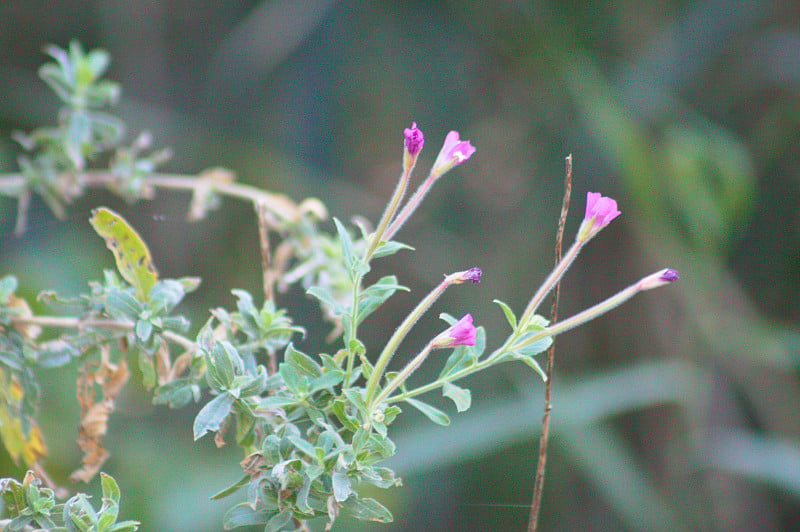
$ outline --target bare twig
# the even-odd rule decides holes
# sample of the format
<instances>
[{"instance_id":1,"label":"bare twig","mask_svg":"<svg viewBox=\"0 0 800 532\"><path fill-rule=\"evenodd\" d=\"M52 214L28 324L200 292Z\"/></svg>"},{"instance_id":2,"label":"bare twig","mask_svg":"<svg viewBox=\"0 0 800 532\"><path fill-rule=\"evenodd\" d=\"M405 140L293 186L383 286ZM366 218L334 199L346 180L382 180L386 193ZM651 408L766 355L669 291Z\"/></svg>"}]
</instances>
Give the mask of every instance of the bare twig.
<instances>
[{"instance_id":1,"label":"bare twig","mask_svg":"<svg viewBox=\"0 0 800 532\"><path fill-rule=\"evenodd\" d=\"M255 207L258 225L262 264L262 279L264 295L266 301L270 301L274 300L274 288L275 278L274 271L272 267L272 259L270 246L268 217L269 213L267 207L260 202L256 202Z\"/></svg>"},{"instance_id":2,"label":"bare twig","mask_svg":"<svg viewBox=\"0 0 800 532\"><path fill-rule=\"evenodd\" d=\"M539 444L539 453L535 478L534 489L528 526L528 532L536 532L542 499L543 491L552 404L552 388L554 365L555 341L553 341L548 350L547 366L546 370L547 380L545 385L544 402L544 407ZM566 166L563 201L558 227L555 248L555 263L558 264L561 260L563 233L570 201L572 174L572 154L566 157L565 162ZM550 323L556 323L560 289L560 282L554 287L550 318Z\"/></svg>"}]
</instances>

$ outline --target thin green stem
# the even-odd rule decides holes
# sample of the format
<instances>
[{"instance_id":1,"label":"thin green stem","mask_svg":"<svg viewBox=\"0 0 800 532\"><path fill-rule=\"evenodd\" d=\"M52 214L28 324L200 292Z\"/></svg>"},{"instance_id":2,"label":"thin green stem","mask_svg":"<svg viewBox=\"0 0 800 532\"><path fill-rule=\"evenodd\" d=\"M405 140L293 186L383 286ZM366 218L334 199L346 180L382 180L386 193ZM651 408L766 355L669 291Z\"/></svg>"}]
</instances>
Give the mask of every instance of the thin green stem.
<instances>
[{"instance_id":1,"label":"thin green stem","mask_svg":"<svg viewBox=\"0 0 800 532\"><path fill-rule=\"evenodd\" d=\"M562 259L555 267L531 299L519 321L519 328L524 329L530 319L548 293L552 290L574 261L578 255L584 243L576 240L573 244L567 251Z\"/></svg>"},{"instance_id":2,"label":"thin green stem","mask_svg":"<svg viewBox=\"0 0 800 532\"><path fill-rule=\"evenodd\" d=\"M585 323L608 312L631 298L640 292L665 285L672 281L659 281L659 276L663 274L663 270L650 275L603 301L567 319L548 327L518 343L516 339L520 336L516 330L500 348L483 360L473 365L447 375L430 383L386 399L390 403L397 402L436 389L446 383L461 379L471 374L482 370L498 362L508 352L517 351L545 338L553 337Z\"/></svg>"},{"instance_id":3,"label":"thin green stem","mask_svg":"<svg viewBox=\"0 0 800 532\"><path fill-rule=\"evenodd\" d=\"M446 277L434 290L429 293L405 319L397 328L385 346L374 367L367 384L366 401L367 405L373 404L373 400L380 380L389 362L402 341L406 336L412 327L454 280L452 275Z\"/></svg>"},{"instance_id":4,"label":"thin green stem","mask_svg":"<svg viewBox=\"0 0 800 532\"><path fill-rule=\"evenodd\" d=\"M490 356L474 365L449 374L436 380L422 386L404 392L384 400L388 403L398 402L436 389L447 383L455 381L466 377L476 372L481 371L496 363L497 359L503 354L500 349Z\"/></svg>"},{"instance_id":5,"label":"thin green stem","mask_svg":"<svg viewBox=\"0 0 800 532\"><path fill-rule=\"evenodd\" d=\"M405 194L411 173L414 167L412 165L405 168L402 173L391 199L386 208L374 233L364 260L367 265L381 241L388 226ZM392 236L387 236L388 240Z\"/></svg>"},{"instance_id":6,"label":"thin green stem","mask_svg":"<svg viewBox=\"0 0 800 532\"><path fill-rule=\"evenodd\" d=\"M397 216L393 219L391 224L385 233L386 239L391 239L414 212L439 176L431 173L418 188Z\"/></svg>"},{"instance_id":7,"label":"thin green stem","mask_svg":"<svg viewBox=\"0 0 800 532\"><path fill-rule=\"evenodd\" d=\"M352 321L354 330L353 331L353 336L357 338L358 316L361 285L363 278L363 274L358 274L353 285ZM347 360L344 380L345 386L349 386L354 366L355 354L349 345L344 345L347 353Z\"/></svg>"},{"instance_id":8,"label":"thin green stem","mask_svg":"<svg viewBox=\"0 0 800 532\"><path fill-rule=\"evenodd\" d=\"M433 345L430 341L421 352L413 359L399 372L395 378L391 380L376 398L372 404L368 403L368 409L372 409L376 405L380 404L384 400L396 389L421 365L431 352Z\"/></svg>"}]
</instances>

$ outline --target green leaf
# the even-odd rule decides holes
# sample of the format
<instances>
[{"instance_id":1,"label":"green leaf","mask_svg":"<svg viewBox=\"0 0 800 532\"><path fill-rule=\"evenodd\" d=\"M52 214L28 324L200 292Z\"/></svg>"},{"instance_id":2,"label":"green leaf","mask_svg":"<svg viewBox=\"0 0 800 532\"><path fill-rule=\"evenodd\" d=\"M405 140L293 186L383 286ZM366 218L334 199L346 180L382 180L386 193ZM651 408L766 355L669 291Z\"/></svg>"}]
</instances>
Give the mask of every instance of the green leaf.
<instances>
[{"instance_id":1,"label":"green leaf","mask_svg":"<svg viewBox=\"0 0 800 532\"><path fill-rule=\"evenodd\" d=\"M507 304L497 298L492 301L497 304L502 310L504 314L507 321L513 330L517 330L517 320L512 310Z\"/></svg>"},{"instance_id":2,"label":"green leaf","mask_svg":"<svg viewBox=\"0 0 800 532\"><path fill-rule=\"evenodd\" d=\"M298 402L298 398L289 396L284 396L274 395L274 396L261 397L259 404L259 408L266 410L277 408L280 408L294 404Z\"/></svg>"},{"instance_id":3,"label":"green leaf","mask_svg":"<svg viewBox=\"0 0 800 532\"><path fill-rule=\"evenodd\" d=\"M432 406L412 398L408 398L404 400L414 407L435 423L439 425L446 426L450 425L450 419L444 412Z\"/></svg>"},{"instance_id":4,"label":"green leaf","mask_svg":"<svg viewBox=\"0 0 800 532\"><path fill-rule=\"evenodd\" d=\"M265 391L267 387L267 375L266 368L262 365L257 366L257 372L256 376L248 377L242 385L240 395L244 397L259 395Z\"/></svg>"},{"instance_id":5,"label":"green leaf","mask_svg":"<svg viewBox=\"0 0 800 532\"><path fill-rule=\"evenodd\" d=\"M143 305L131 294L127 291L114 288L109 291L106 296L104 305L106 310L112 318L120 320L136 320L140 314L144 309Z\"/></svg>"},{"instance_id":6,"label":"green leaf","mask_svg":"<svg viewBox=\"0 0 800 532\"><path fill-rule=\"evenodd\" d=\"M65 77L62 71L58 66L50 63L41 66L38 70L39 77L55 92L59 99L66 103L70 102L72 93Z\"/></svg>"},{"instance_id":7,"label":"green leaf","mask_svg":"<svg viewBox=\"0 0 800 532\"><path fill-rule=\"evenodd\" d=\"M333 493L336 501L341 502L345 501L353 492L351 479L347 476L346 472L337 469L331 476Z\"/></svg>"},{"instance_id":8,"label":"green leaf","mask_svg":"<svg viewBox=\"0 0 800 532\"><path fill-rule=\"evenodd\" d=\"M226 497L231 495L243 487L249 484L251 480L250 475L246 473L241 477L239 481L228 487L218 492L210 497L211 500L219 500Z\"/></svg>"},{"instance_id":9,"label":"green leaf","mask_svg":"<svg viewBox=\"0 0 800 532\"><path fill-rule=\"evenodd\" d=\"M331 389L343 381L344 377L344 370L336 370L331 372L325 372L319 377L310 381L309 393L313 393L325 389Z\"/></svg>"},{"instance_id":10,"label":"green leaf","mask_svg":"<svg viewBox=\"0 0 800 532\"><path fill-rule=\"evenodd\" d=\"M80 351L72 344L64 340L52 340L52 341L41 343L38 348L36 361L40 367L50 369L63 366L69 363L80 356Z\"/></svg>"},{"instance_id":11,"label":"green leaf","mask_svg":"<svg viewBox=\"0 0 800 532\"><path fill-rule=\"evenodd\" d=\"M171 279L167 279L158 282L154 285L149 294L150 298L148 308L158 312L165 313L170 311L183 299L185 292L183 284L177 280Z\"/></svg>"},{"instance_id":12,"label":"green leaf","mask_svg":"<svg viewBox=\"0 0 800 532\"><path fill-rule=\"evenodd\" d=\"M382 467L370 467L364 469L362 472L362 481L376 486L383 489L402 484L393 469Z\"/></svg>"},{"instance_id":13,"label":"green leaf","mask_svg":"<svg viewBox=\"0 0 800 532\"><path fill-rule=\"evenodd\" d=\"M213 388L219 390L226 390L232 387L235 376L243 372L244 364L236 348L229 341L221 341L213 344L212 348L206 357L207 364L209 384Z\"/></svg>"},{"instance_id":14,"label":"green leaf","mask_svg":"<svg viewBox=\"0 0 800 532\"><path fill-rule=\"evenodd\" d=\"M312 378L316 378L322 375L322 369L319 364L307 355L295 349L292 343L287 346L284 357L286 362L294 367L300 373Z\"/></svg>"},{"instance_id":15,"label":"green leaf","mask_svg":"<svg viewBox=\"0 0 800 532\"><path fill-rule=\"evenodd\" d=\"M100 143L102 148L118 145L124 136L125 130L125 123L115 116L101 112L91 112L87 114L88 116L90 128L96 139L94 143Z\"/></svg>"},{"instance_id":16,"label":"green leaf","mask_svg":"<svg viewBox=\"0 0 800 532\"><path fill-rule=\"evenodd\" d=\"M86 65L91 73L91 79L94 80L99 79L105 72L111 60L110 54L106 51L101 49L95 49L86 54L84 61Z\"/></svg>"},{"instance_id":17,"label":"green leaf","mask_svg":"<svg viewBox=\"0 0 800 532\"><path fill-rule=\"evenodd\" d=\"M124 279L136 288L137 300L146 301L158 278L156 270L152 262L149 249L136 231L118 214L106 208L102 207L92 211L93 214L90 221L95 230L105 241L107 246L114 255L118 271Z\"/></svg>"},{"instance_id":18,"label":"green leaf","mask_svg":"<svg viewBox=\"0 0 800 532\"><path fill-rule=\"evenodd\" d=\"M15 292L17 288L18 284L17 278L11 275L7 275L0 279L0 304L5 304L7 298Z\"/></svg>"},{"instance_id":19,"label":"green leaf","mask_svg":"<svg viewBox=\"0 0 800 532\"><path fill-rule=\"evenodd\" d=\"M257 510L253 508L247 503L243 502L229 509L226 513L223 519L223 526L225 530L230 530L241 526L262 525L266 524L275 514L275 512L269 512L262 510Z\"/></svg>"},{"instance_id":20,"label":"green leaf","mask_svg":"<svg viewBox=\"0 0 800 532\"><path fill-rule=\"evenodd\" d=\"M136 323L135 330L137 338L142 342L147 342L149 339L153 331L153 325L151 321L147 320L139 319Z\"/></svg>"},{"instance_id":21,"label":"green leaf","mask_svg":"<svg viewBox=\"0 0 800 532\"><path fill-rule=\"evenodd\" d=\"M141 523L137 521L131 520L128 520L117 523L106 530L106 532L135 532L139 527Z\"/></svg>"},{"instance_id":22,"label":"green leaf","mask_svg":"<svg viewBox=\"0 0 800 532\"><path fill-rule=\"evenodd\" d=\"M523 356L518 358L521 360L536 372L537 372L545 383L547 380L547 376L545 371L541 367L535 359L530 356Z\"/></svg>"},{"instance_id":23,"label":"green leaf","mask_svg":"<svg viewBox=\"0 0 800 532\"><path fill-rule=\"evenodd\" d=\"M468 367L472 366L477 363L477 359L474 348L467 346L459 346L454 349L452 353L448 358L438 377L440 379Z\"/></svg>"},{"instance_id":24,"label":"green leaf","mask_svg":"<svg viewBox=\"0 0 800 532\"><path fill-rule=\"evenodd\" d=\"M184 407L192 401L199 401L200 397L200 387L190 378L181 378L170 382L156 388L153 399L153 404L166 404L176 409Z\"/></svg>"},{"instance_id":25,"label":"green leaf","mask_svg":"<svg viewBox=\"0 0 800 532\"><path fill-rule=\"evenodd\" d=\"M287 440L297 449L312 459L316 457L316 454L314 446L300 436L291 434L287 436Z\"/></svg>"},{"instance_id":26,"label":"green leaf","mask_svg":"<svg viewBox=\"0 0 800 532\"><path fill-rule=\"evenodd\" d=\"M230 393L223 393L215 398L204 406L197 415L194 421L193 428L194 440L197 440L210 431L216 431L220 429L221 424L230 412L235 399Z\"/></svg>"},{"instance_id":27,"label":"green leaf","mask_svg":"<svg viewBox=\"0 0 800 532\"><path fill-rule=\"evenodd\" d=\"M358 430L360 426L356 418L347 414L345 402L338 398L334 403L333 408L333 413L346 428L354 432Z\"/></svg>"},{"instance_id":28,"label":"green leaf","mask_svg":"<svg viewBox=\"0 0 800 532\"><path fill-rule=\"evenodd\" d=\"M296 494L295 501L296 509L303 513L308 514L313 513L313 508L308 504L308 499L311 488L312 480L307 474L303 474L303 484ZM304 469L307 469L307 464L304 464Z\"/></svg>"},{"instance_id":29,"label":"green leaf","mask_svg":"<svg viewBox=\"0 0 800 532\"><path fill-rule=\"evenodd\" d=\"M445 382L442 388L443 396L450 398L455 404L458 412L466 411L471 406L471 393L469 389L462 388L450 383Z\"/></svg>"},{"instance_id":30,"label":"green leaf","mask_svg":"<svg viewBox=\"0 0 800 532\"><path fill-rule=\"evenodd\" d=\"M292 510L286 509L272 516L266 524L265 532L280 532L291 520L293 516Z\"/></svg>"},{"instance_id":31,"label":"green leaf","mask_svg":"<svg viewBox=\"0 0 800 532\"><path fill-rule=\"evenodd\" d=\"M522 335L511 347L512 350L520 356L527 357L536 355L545 351L552 343L552 337L545 337L535 341L530 344L520 348L516 347L519 344L536 335L540 335L540 331L532 331Z\"/></svg>"},{"instance_id":32,"label":"green leaf","mask_svg":"<svg viewBox=\"0 0 800 532\"><path fill-rule=\"evenodd\" d=\"M156 372L153 358L146 352L139 350L138 363L139 368L142 373L142 382L146 389L151 389L156 383Z\"/></svg>"},{"instance_id":33,"label":"green leaf","mask_svg":"<svg viewBox=\"0 0 800 532\"><path fill-rule=\"evenodd\" d=\"M342 316L345 312L344 307L336 300L328 289L318 286L312 286L306 292L307 294L315 298L332 311L335 316Z\"/></svg>"},{"instance_id":34,"label":"green leaf","mask_svg":"<svg viewBox=\"0 0 800 532\"><path fill-rule=\"evenodd\" d=\"M396 276L386 276L364 290L360 296L360 300L358 322L359 324L377 308L381 305L398 290L409 291L407 287L398 284Z\"/></svg>"},{"instance_id":35,"label":"green leaf","mask_svg":"<svg viewBox=\"0 0 800 532\"><path fill-rule=\"evenodd\" d=\"M369 498L351 497L342 503L342 508L347 511L359 520L375 521L385 523L389 523L393 521L393 517L390 511L374 499Z\"/></svg>"},{"instance_id":36,"label":"green leaf","mask_svg":"<svg viewBox=\"0 0 800 532\"><path fill-rule=\"evenodd\" d=\"M381 241L374 253L372 257L373 259L391 255L402 249L413 250L415 249L413 247L396 241Z\"/></svg>"},{"instance_id":37,"label":"green leaf","mask_svg":"<svg viewBox=\"0 0 800 532\"><path fill-rule=\"evenodd\" d=\"M296 395L301 396L306 396L309 387L308 378L300 374L298 370L293 366L285 362L279 364L279 372L289 390Z\"/></svg>"},{"instance_id":38,"label":"green leaf","mask_svg":"<svg viewBox=\"0 0 800 532\"><path fill-rule=\"evenodd\" d=\"M476 329L476 336L475 345L471 349L474 354L476 358L480 358L484 352L486 348L486 332L484 326L478 326Z\"/></svg>"},{"instance_id":39,"label":"green leaf","mask_svg":"<svg viewBox=\"0 0 800 532\"><path fill-rule=\"evenodd\" d=\"M361 391L353 388L350 388L343 390L343 393L351 403L359 412L361 415L366 417L367 413L367 408L364 397Z\"/></svg>"},{"instance_id":40,"label":"green leaf","mask_svg":"<svg viewBox=\"0 0 800 532\"><path fill-rule=\"evenodd\" d=\"M97 528L99 532L104 532L112 525L116 522L119 512L119 501L120 495L119 488L114 479L105 474L102 479L103 501L103 505L98 518ZM110 478L110 483L106 481Z\"/></svg>"},{"instance_id":41,"label":"green leaf","mask_svg":"<svg viewBox=\"0 0 800 532\"><path fill-rule=\"evenodd\" d=\"M345 268L350 272L352 278L354 277L355 271L355 259L353 242L350 235L340 221L334 217L333 220L335 224L342 249Z\"/></svg>"}]
</instances>

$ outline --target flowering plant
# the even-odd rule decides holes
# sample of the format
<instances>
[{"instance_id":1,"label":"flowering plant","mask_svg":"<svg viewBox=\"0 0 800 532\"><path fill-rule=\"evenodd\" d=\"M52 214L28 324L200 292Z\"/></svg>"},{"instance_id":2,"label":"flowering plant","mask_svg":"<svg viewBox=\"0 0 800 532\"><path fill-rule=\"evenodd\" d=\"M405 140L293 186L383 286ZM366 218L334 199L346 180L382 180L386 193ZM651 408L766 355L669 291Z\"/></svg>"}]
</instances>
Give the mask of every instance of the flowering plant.
<instances>
[{"instance_id":1,"label":"flowering plant","mask_svg":"<svg viewBox=\"0 0 800 532\"><path fill-rule=\"evenodd\" d=\"M142 156L146 137L140 137L130 149L122 146L121 122L99 109L115 100L119 88L101 78L109 58L101 51L86 53L74 42L68 50L48 49L57 63L45 65L40 73L65 103L59 126L19 137L28 152L20 161L21 172L0 177L3 192L19 201L19 231L24 230L27 207L33 193L43 198L59 216L65 204L92 186L104 186L132 201L150 198L159 187L192 191L191 219L198 219L217 206L223 194L252 202L259 222L264 300L258 307L252 294L235 289L236 309L212 308L208 321L190 336L191 323L173 310L201 281L195 278L160 279L146 243L124 219L106 207L94 210L90 222L114 255L117 269L90 283L88 292L68 302L49 292L44 299L64 302L76 309L72 316L34 315L26 301L15 295L17 280L10 275L0 279L0 377L13 392L1 395L0 412L15 422L0 433L7 450L33 470L22 484L8 478L0 486L8 500L9 530L62 525L67 529L93 522L97 530L133 530L136 522L116 523L120 492L113 479L103 475L104 507L96 512L80 494L57 506L56 489L40 465L46 453L45 438L37 424L38 371L77 364L80 368L77 386L83 417L78 432L84 460L71 478L88 481L98 473L109 455L102 443L117 395L130 379L129 364L137 364L155 403L180 408L192 402L204 402L192 425L195 440L212 432L218 445L231 439L242 449L242 478L213 497L222 498L244 488L247 500L231 508L225 517L224 528L260 524L268 530L306 530L310 522L326 522L327 530L343 511L363 520L390 522L393 516L379 501L364 496L365 485L389 488L401 482L394 472L380 464L397 452L388 428L407 406L418 410L435 423L448 425L449 415L419 398L438 389L462 412L471 406L471 391L454 383L465 377L504 362L522 362L547 379L536 357L549 347L556 335L595 318L638 293L677 280L677 272L667 269L646 277L625 290L572 317L552 323L535 312L547 294L552 291L585 244L620 214L615 200L590 192L577 239L518 316L507 304L496 300L511 330L501 346L487 354L486 333L467 312L460 320L441 314L449 326L394 372L388 366L419 320L451 285L480 282L482 271L477 266L449 274L401 321L378 353L371 353L360 339L360 325L402 286L394 275L370 279L372 261L409 248L394 238L439 178L474 155L476 148L454 131L449 132L428 175L406 202L402 203L425 139L416 123L404 131L402 170L393 194L374 229L362 223L355 229L334 218L335 235L321 229L327 213L317 199L297 204L285 197L235 183L230 173L217 169L195 176L168 176L154 172L166 152ZM304 331L278 304L278 291L300 282L333 325L330 353L304 353L295 342ZM443 366L436 380L415 385L408 379L423 362ZM65 331L56 340L40 341L42 329ZM433 350L453 349L446 360L428 361ZM112 164L107 168L90 167L103 153ZM283 241L271 246L269 234L279 234Z\"/></svg>"}]
</instances>

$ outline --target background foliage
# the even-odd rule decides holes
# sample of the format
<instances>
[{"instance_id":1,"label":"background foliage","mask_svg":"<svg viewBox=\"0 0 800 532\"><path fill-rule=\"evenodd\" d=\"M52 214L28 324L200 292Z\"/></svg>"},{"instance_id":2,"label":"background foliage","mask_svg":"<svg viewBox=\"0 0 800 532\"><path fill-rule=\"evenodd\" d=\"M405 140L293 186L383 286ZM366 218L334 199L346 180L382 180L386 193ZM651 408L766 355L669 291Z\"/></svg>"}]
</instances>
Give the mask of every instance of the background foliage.
<instances>
[{"instance_id":1,"label":"background foliage","mask_svg":"<svg viewBox=\"0 0 800 532\"><path fill-rule=\"evenodd\" d=\"M586 250L563 282L561 315L570 315L664 264L681 271L681 285L643 296L599 321L558 339L553 439L544 502L544 529L790 530L800 522L800 389L798 385L800 290L799 133L800 15L790 3L705 1L701 2L343 2L39 2L30 0L0 5L0 169L14 171L16 151L9 133L52 123L58 101L35 76L44 44L80 39L87 48L106 47L114 58L109 76L123 84L123 113L132 131L152 130L155 144L176 149L168 169L192 172L219 165L235 169L242 181L300 198L317 195L342 220L359 213L376 220L398 176L402 129L415 119L426 133L428 162L447 131L456 128L479 149L472 159L440 183L401 238L419 250L387 260L386 271L404 271L413 293L393 296L399 317L447 271L475 264L486 274L469 299L449 294L439 305L470 312L489 332L502 330L503 318L490 299L497 297L520 309L550 267L565 155L575 154L575 198L595 189L619 199L623 216ZM399 452L394 464L404 478L404 488L382 495L397 521L374 530L524 528L531 494L542 386L537 376L510 367L472 379L474 406L445 430L421 419L394 426ZM56 222L43 205L34 204L27 234L13 238L15 204L0 202L0 272L19 275L22 296L46 289L75 294L113 262L87 222L91 207L108 203L139 229L164 277L200 276L205 282L185 301L194 323L204 323L209 306L234 307L233 286L257 293L260 279L256 226L250 209L231 204L195 225L184 222L188 197L161 193L153 203L130 206L99 194L70 206L67 222ZM120 399L106 444L113 455L106 468L123 489L121 516L142 521L143 530L217 530L227 503L208 502L208 496L238 478L236 449L215 449L211 440L192 443L191 413L152 406L146 393L128 390ZM48 465L61 482L79 461L74 379L50 379L44 390L43 428L52 452ZM373 347L397 325L385 313L371 322ZM312 308L299 292L286 301L293 313ZM324 343L323 325L305 340L308 352ZM4 456L1 476L22 475ZM574 204L572 232L581 216ZM433 335L439 323L421 324Z\"/></svg>"}]
</instances>

